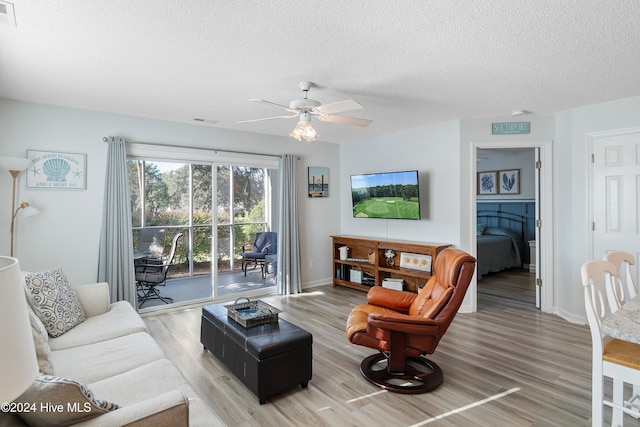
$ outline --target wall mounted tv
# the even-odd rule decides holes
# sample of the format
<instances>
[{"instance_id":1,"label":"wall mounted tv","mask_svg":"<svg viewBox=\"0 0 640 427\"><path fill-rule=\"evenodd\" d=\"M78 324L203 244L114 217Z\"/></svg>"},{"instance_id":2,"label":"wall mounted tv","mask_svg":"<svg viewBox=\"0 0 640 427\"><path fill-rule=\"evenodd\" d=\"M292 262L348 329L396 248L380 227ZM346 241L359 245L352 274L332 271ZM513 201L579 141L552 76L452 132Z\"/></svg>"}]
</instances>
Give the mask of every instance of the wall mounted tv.
<instances>
[{"instance_id":1,"label":"wall mounted tv","mask_svg":"<svg viewBox=\"0 0 640 427\"><path fill-rule=\"evenodd\" d=\"M420 204L418 170L410 171L389 172L355 175L351 175L351 190L353 209L353 217L358 218L376 218L420 220Z\"/></svg>"}]
</instances>

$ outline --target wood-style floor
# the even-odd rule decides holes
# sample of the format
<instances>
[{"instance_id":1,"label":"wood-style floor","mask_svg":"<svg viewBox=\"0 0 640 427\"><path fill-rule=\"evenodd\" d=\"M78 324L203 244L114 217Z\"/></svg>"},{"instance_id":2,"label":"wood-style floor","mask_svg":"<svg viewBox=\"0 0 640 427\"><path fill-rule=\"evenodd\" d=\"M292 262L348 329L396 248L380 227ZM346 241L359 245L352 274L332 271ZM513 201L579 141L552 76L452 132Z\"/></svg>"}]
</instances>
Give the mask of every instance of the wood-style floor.
<instances>
[{"instance_id":1,"label":"wood-style floor","mask_svg":"<svg viewBox=\"0 0 640 427\"><path fill-rule=\"evenodd\" d=\"M345 321L352 307L365 301L365 294L359 291L327 285L312 288L296 296L270 296L262 299L283 310L281 317L313 333L313 377L306 389L299 387L271 398L263 405L211 354L203 350L199 340L201 308L197 307L145 317L151 333L201 396L228 426L422 426L590 426L591 348L589 331L586 326L571 324L556 316L539 312L531 301L532 275L514 272L510 280L524 289L514 293L501 274L485 276L479 285L478 313L458 314L431 358L444 369L445 382L431 394L405 395L386 392L367 382L359 372L360 361L375 351L348 343L345 336Z\"/></svg>"}]
</instances>

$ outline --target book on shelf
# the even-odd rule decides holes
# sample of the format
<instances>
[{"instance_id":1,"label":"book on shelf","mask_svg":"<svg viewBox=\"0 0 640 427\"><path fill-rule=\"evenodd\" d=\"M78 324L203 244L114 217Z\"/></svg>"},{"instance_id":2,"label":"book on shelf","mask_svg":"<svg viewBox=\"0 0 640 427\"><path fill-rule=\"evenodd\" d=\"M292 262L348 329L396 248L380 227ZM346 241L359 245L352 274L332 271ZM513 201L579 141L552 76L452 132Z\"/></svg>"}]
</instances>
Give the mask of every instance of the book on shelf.
<instances>
[{"instance_id":1,"label":"book on shelf","mask_svg":"<svg viewBox=\"0 0 640 427\"><path fill-rule=\"evenodd\" d=\"M386 278L382 280L382 287L390 289L399 290L403 290L404 284L404 279Z\"/></svg>"}]
</instances>

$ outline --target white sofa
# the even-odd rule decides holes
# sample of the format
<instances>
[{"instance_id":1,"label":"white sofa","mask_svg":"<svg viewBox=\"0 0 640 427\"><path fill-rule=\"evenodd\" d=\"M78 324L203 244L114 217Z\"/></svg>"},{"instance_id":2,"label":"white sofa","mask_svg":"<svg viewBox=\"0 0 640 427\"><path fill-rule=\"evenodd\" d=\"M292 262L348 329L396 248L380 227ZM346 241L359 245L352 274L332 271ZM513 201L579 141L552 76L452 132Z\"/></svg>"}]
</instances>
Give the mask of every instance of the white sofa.
<instances>
[{"instance_id":1,"label":"white sofa","mask_svg":"<svg viewBox=\"0 0 640 427\"><path fill-rule=\"evenodd\" d=\"M129 303L123 301L110 303L108 285L103 283L71 287L84 313L86 319L58 337L48 337L50 353L49 361L53 368L53 376L77 381L89 389L94 398L116 404L119 408L75 424L79 426L188 426L221 426L225 425L219 418L198 396L175 365L166 358L162 350L148 332L143 320ZM0 425L44 425L17 414L3 411L0 415ZM63 402L53 394L44 398L47 404L68 406L68 402ZM31 408L40 411L42 402ZM71 410L82 409L72 406Z\"/></svg>"}]
</instances>

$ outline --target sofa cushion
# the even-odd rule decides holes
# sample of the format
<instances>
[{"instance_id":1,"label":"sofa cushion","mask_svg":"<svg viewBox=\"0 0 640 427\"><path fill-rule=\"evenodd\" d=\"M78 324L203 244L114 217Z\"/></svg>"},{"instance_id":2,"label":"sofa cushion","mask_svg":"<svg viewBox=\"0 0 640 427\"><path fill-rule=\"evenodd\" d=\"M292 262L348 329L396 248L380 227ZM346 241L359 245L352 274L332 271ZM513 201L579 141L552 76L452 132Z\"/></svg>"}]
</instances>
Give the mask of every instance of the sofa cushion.
<instances>
[{"instance_id":1,"label":"sofa cushion","mask_svg":"<svg viewBox=\"0 0 640 427\"><path fill-rule=\"evenodd\" d=\"M86 318L105 313L110 309L110 293L108 283L104 282L99 282L97 283L79 285L72 285L72 288L82 308Z\"/></svg>"},{"instance_id":2,"label":"sofa cushion","mask_svg":"<svg viewBox=\"0 0 640 427\"><path fill-rule=\"evenodd\" d=\"M30 307L28 307L29 316L36 354L40 372L49 375L54 375L54 369L51 360L51 352L48 340L48 334L43 324Z\"/></svg>"},{"instance_id":3,"label":"sofa cushion","mask_svg":"<svg viewBox=\"0 0 640 427\"><path fill-rule=\"evenodd\" d=\"M180 390L188 396L193 394L191 387L177 367L167 359L161 359L141 365L133 369L92 382L86 384L96 393L106 399L117 399L118 403L124 406L130 405L155 396L159 394L173 390Z\"/></svg>"},{"instance_id":4,"label":"sofa cushion","mask_svg":"<svg viewBox=\"0 0 640 427\"><path fill-rule=\"evenodd\" d=\"M49 334L53 337L60 336L85 320L85 316L76 296L70 286L66 276L62 269L53 269L36 273L32 273L25 276L25 285L28 291L27 296L32 307L45 326Z\"/></svg>"},{"instance_id":5,"label":"sofa cushion","mask_svg":"<svg viewBox=\"0 0 640 427\"><path fill-rule=\"evenodd\" d=\"M32 426L69 425L93 418L119 408L119 405L102 400L95 399L92 392L84 385L76 381L64 378L41 374L37 377L29 388L15 401L34 406L35 411L24 411L19 414L22 419ZM48 410L42 408L50 408Z\"/></svg>"},{"instance_id":6,"label":"sofa cushion","mask_svg":"<svg viewBox=\"0 0 640 427\"><path fill-rule=\"evenodd\" d=\"M87 384L131 370L148 363L161 359L165 357L163 352L155 341L149 334L141 332L87 345L60 350L52 350L52 360L57 375L72 378Z\"/></svg>"},{"instance_id":7,"label":"sofa cushion","mask_svg":"<svg viewBox=\"0 0 640 427\"><path fill-rule=\"evenodd\" d=\"M176 366L166 358L139 367L133 370L92 383L88 384L95 393L105 399L115 399L125 408L131 405L136 405L155 398L155 396L177 390L183 393L189 400L189 425L212 427L225 425L222 421L205 402L201 399Z\"/></svg>"},{"instance_id":8,"label":"sofa cushion","mask_svg":"<svg viewBox=\"0 0 640 427\"><path fill-rule=\"evenodd\" d=\"M140 316L133 308L129 302L122 301L111 304L109 310L102 314L86 318L85 321L78 325L61 336L49 339L49 344L52 350L57 350L75 347L104 341L139 332L146 332L147 328L144 322Z\"/></svg>"}]
</instances>

